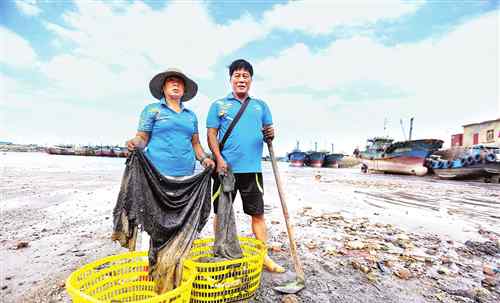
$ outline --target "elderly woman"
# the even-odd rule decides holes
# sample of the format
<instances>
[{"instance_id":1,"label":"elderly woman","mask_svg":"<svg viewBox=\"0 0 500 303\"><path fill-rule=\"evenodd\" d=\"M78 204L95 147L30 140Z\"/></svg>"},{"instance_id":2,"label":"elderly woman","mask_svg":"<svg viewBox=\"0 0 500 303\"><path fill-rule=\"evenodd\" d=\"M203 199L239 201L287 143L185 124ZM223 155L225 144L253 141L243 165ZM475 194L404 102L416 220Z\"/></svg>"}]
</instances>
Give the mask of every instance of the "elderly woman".
<instances>
[{"instance_id":1,"label":"elderly woman","mask_svg":"<svg viewBox=\"0 0 500 303\"><path fill-rule=\"evenodd\" d=\"M146 106L142 112L136 136L126 143L130 151L136 148L145 148L145 155L162 175L177 179L194 174L195 158L205 167L215 167L215 163L204 151L199 141L198 126L198 121L195 113L185 107L183 103L192 99L196 95L198 87L196 83L179 70L172 68L153 77L149 84L151 94L160 101ZM141 236L140 249L148 251L149 243L149 236L142 231Z\"/></svg>"},{"instance_id":2,"label":"elderly woman","mask_svg":"<svg viewBox=\"0 0 500 303\"><path fill-rule=\"evenodd\" d=\"M127 142L128 147L131 151L137 147L142 148L146 147L145 154L159 172L165 176L180 177L192 175L194 171L196 158L205 167L215 167L214 161L209 158L200 144L198 130L198 121L195 113L185 107L183 103L190 100L196 95L198 87L196 83L179 70L172 68L153 77L149 84L151 94L160 101L146 106L141 115L138 130L135 137Z\"/></svg>"}]
</instances>

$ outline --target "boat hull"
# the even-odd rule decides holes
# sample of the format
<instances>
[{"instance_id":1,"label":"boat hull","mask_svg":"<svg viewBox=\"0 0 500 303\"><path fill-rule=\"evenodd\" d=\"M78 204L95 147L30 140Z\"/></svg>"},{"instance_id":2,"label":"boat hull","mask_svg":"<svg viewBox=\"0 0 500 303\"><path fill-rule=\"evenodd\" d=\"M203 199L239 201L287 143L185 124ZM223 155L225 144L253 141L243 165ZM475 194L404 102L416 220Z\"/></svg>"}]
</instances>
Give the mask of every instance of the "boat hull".
<instances>
[{"instance_id":1,"label":"boat hull","mask_svg":"<svg viewBox=\"0 0 500 303\"><path fill-rule=\"evenodd\" d=\"M330 168L339 168L339 163L337 161L329 162L327 163L325 160L325 164L324 162L323 167Z\"/></svg>"},{"instance_id":2,"label":"boat hull","mask_svg":"<svg viewBox=\"0 0 500 303\"><path fill-rule=\"evenodd\" d=\"M290 162L290 166L295 167L302 167L306 164L304 164L304 160L291 160Z\"/></svg>"},{"instance_id":3,"label":"boat hull","mask_svg":"<svg viewBox=\"0 0 500 303\"><path fill-rule=\"evenodd\" d=\"M434 172L438 177L442 179L453 180L460 180L475 179L485 177L491 177L496 175L500 175L500 163L492 163L488 164L478 164L460 168L440 169L435 169Z\"/></svg>"},{"instance_id":4,"label":"boat hull","mask_svg":"<svg viewBox=\"0 0 500 303\"><path fill-rule=\"evenodd\" d=\"M322 160L311 160L308 162L308 166L313 167L321 167L323 166L323 162L325 161Z\"/></svg>"},{"instance_id":5,"label":"boat hull","mask_svg":"<svg viewBox=\"0 0 500 303\"><path fill-rule=\"evenodd\" d=\"M385 148L381 151L371 152L361 152L361 160L365 167L364 169L370 171L377 171L390 173L414 175L419 176L425 176L428 172L428 168L424 165L427 157L433 152L442 146L443 141L434 139L422 139L424 140L419 140L396 142Z\"/></svg>"},{"instance_id":6,"label":"boat hull","mask_svg":"<svg viewBox=\"0 0 500 303\"><path fill-rule=\"evenodd\" d=\"M323 167L332 168L337 168L340 166L340 162L343 158L344 157L343 154L330 154L326 156L323 163Z\"/></svg>"},{"instance_id":7,"label":"boat hull","mask_svg":"<svg viewBox=\"0 0 500 303\"><path fill-rule=\"evenodd\" d=\"M401 156L397 157L382 159L375 159L371 160L367 159L362 159L361 162L366 165L368 170L372 171L387 172L389 173L404 174L420 176L427 174L428 170L424 165L425 158L421 157L409 156Z\"/></svg>"}]
</instances>

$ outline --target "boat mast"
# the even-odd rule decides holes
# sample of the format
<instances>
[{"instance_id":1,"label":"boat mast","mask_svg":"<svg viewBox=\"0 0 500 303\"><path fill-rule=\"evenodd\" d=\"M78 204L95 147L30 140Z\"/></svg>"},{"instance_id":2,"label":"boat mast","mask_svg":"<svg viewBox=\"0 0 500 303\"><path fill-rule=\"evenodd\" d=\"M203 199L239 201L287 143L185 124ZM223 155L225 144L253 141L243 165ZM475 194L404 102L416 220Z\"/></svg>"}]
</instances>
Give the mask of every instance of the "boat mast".
<instances>
[{"instance_id":1,"label":"boat mast","mask_svg":"<svg viewBox=\"0 0 500 303\"><path fill-rule=\"evenodd\" d=\"M317 152L317 142L315 142L315 152Z\"/></svg>"},{"instance_id":2,"label":"boat mast","mask_svg":"<svg viewBox=\"0 0 500 303\"><path fill-rule=\"evenodd\" d=\"M414 118L413 116L410 120L410 125L409 136L409 140L413 139L412 138L413 122Z\"/></svg>"},{"instance_id":3,"label":"boat mast","mask_svg":"<svg viewBox=\"0 0 500 303\"><path fill-rule=\"evenodd\" d=\"M387 136L386 130L387 128L387 121L388 123L387 118L384 118L384 131L383 132L384 136Z\"/></svg>"},{"instance_id":4,"label":"boat mast","mask_svg":"<svg viewBox=\"0 0 500 303\"><path fill-rule=\"evenodd\" d=\"M406 140L406 133L404 128L403 121L404 120L400 119L400 123L404 138L405 142Z\"/></svg>"}]
</instances>

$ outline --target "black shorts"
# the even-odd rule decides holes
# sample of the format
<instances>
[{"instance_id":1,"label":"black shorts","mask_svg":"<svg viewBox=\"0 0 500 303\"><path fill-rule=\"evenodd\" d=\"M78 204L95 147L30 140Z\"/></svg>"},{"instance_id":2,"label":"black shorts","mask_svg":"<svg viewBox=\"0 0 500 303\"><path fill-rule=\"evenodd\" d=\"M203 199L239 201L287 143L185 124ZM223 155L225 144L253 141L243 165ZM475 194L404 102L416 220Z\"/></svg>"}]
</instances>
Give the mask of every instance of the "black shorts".
<instances>
[{"instance_id":1,"label":"black shorts","mask_svg":"<svg viewBox=\"0 0 500 303\"><path fill-rule=\"evenodd\" d=\"M233 202L238 191L239 191L243 204L243 209L246 214L251 215L260 215L264 213L264 208L263 193L264 195L262 173L235 173L235 189L233 192ZM217 213L218 201L220 190L220 182L216 177L215 179L212 192L212 201L214 204L214 212Z\"/></svg>"}]
</instances>

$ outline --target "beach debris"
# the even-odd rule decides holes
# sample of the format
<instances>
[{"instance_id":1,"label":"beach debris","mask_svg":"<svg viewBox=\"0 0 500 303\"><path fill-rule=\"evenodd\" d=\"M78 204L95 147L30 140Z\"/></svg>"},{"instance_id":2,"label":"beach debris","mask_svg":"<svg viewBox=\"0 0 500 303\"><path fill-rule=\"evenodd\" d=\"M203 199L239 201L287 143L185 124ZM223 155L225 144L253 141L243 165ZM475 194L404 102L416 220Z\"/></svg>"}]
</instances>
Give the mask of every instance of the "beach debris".
<instances>
[{"instance_id":1,"label":"beach debris","mask_svg":"<svg viewBox=\"0 0 500 303\"><path fill-rule=\"evenodd\" d=\"M359 262L360 261L353 260L351 263L352 267L355 269L359 270L364 273L366 274L370 272L372 270L369 267Z\"/></svg>"},{"instance_id":2,"label":"beach debris","mask_svg":"<svg viewBox=\"0 0 500 303\"><path fill-rule=\"evenodd\" d=\"M399 246L405 249L411 248L414 247L414 246L407 234L398 234L395 236L396 240L394 242Z\"/></svg>"},{"instance_id":3,"label":"beach debris","mask_svg":"<svg viewBox=\"0 0 500 303\"><path fill-rule=\"evenodd\" d=\"M278 253L283 251L282 246L282 244L278 242L273 242L269 244L269 249L274 253Z\"/></svg>"},{"instance_id":4,"label":"beach debris","mask_svg":"<svg viewBox=\"0 0 500 303\"><path fill-rule=\"evenodd\" d=\"M312 250L317 248L318 246L318 245L314 240L310 240L310 241L305 243L305 245L308 249Z\"/></svg>"},{"instance_id":5,"label":"beach debris","mask_svg":"<svg viewBox=\"0 0 500 303\"><path fill-rule=\"evenodd\" d=\"M404 268L400 268L396 270L395 269L394 273L397 277L401 279L406 280L410 279L412 277L412 273L408 269Z\"/></svg>"},{"instance_id":6,"label":"beach debris","mask_svg":"<svg viewBox=\"0 0 500 303\"><path fill-rule=\"evenodd\" d=\"M367 280L373 283L377 282L378 281L378 277L372 272L368 272L366 276Z\"/></svg>"},{"instance_id":7,"label":"beach debris","mask_svg":"<svg viewBox=\"0 0 500 303\"><path fill-rule=\"evenodd\" d=\"M312 207L308 206L303 207L299 212L298 210L298 215L304 216L305 215L311 210L312 210Z\"/></svg>"},{"instance_id":8,"label":"beach debris","mask_svg":"<svg viewBox=\"0 0 500 303\"><path fill-rule=\"evenodd\" d=\"M488 289L492 289L496 287L498 285L498 281L495 278L491 277L487 276L489 277L485 277L481 282L482 286Z\"/></svg>"},{"instance_id":9,"label":"beach debris","mask_svg":"<svg viewBox=\"0 0 500 303\"><path fill-rule=\"evenodd\" d=\"M384 264L384 261L378 261L377 263L376 261L377 267L380 271L383 274L387 273L388 270L387 269Z\"/></svg>"},{"instance_id":10,"label":"beach debris","mask_svg":"<svg viewBox=\"0 0 500 303\"><path fill-rule=\"evenodd\" d=\"M484 264L483 267L483 273L488 276L494 276L498 273L500 272L500 268L495 268L490 265Z\"/></svg>"},{"instance_id":11,"label":"beach debris","mask_svg":"<svg viewBox=\"0 0 500 303\"><path fill-rule=\"evenodd\" d=\"M336 256L340 255L340 254L336 246L329 246L324 249L323 257L324 256Z\"/></svg>"},{"instance_id":12,"label":"beach debris","mask_svg":"<svg viewBox=\"0 0 500 303\"><path fill-rule=\"evenodd\" d=\"M288 294L282 297L281 303L299 303L301 302L299 298L299 297L295 296L297 295L292 294Z\"/></svg>"},{"instance_id":13,"label":"beach debris","mask_svg":"<svg viewBox=\"0 0 500 303\"><path fill-rule=\"evenodd\" d=\"M449 275L450 272L449 271L446 267L440 267L437 269L437 273L438 273L442 275Z\"/></svg>"},{"instance_id":14,"label":"beach debris","mask_svg":"<svg viewBox=\"0 0 500 303\"><path fill-rule=\"evenodd\" d=\"M342 220L343 218L343 217L340 212L334 212L332 213L323 213L319 218L323 219L324 220L330 221L331 220ZM315 217L315 219L317 218L319 217Z\"/></svg>"},{"instance_id":15,"label":"beach debris","mask_svg":"<svg viewBox=\"0 0 500 303\"><path fill-rule=\"evenodd\" d=\"M355 269L359 269L361 265L362 264L358 261L354 260L351 262L352 267Z\"/></svg>"},{"instance_id":16,"label":"beach debris","mask_svg":"<svg viewBox=\"0 0 500 303\"><path fill-rule=\"evenodd\" d=\"M357 240L353 240L355 241L350 241L346 242L345 246L347 249L354 250L360 250L364 248L365 248L365 243L361 241Z\"/></svg>"},{"instance_id":17,"label":"beach debris","mask_svg":"<svg viewBox=\"0 0 500 303\"><path fill-rule=\"evenodd\" d=\"M480 255L486 254L491 256L495 256L496 254L500 254L500 248L498 244L492 241L486 241L484 242L474 241L469 240L465 242L465 245L468 250L468 252L477 256L482 256Z\"/></svg>"},{"instance_id":18,"label":"beach debris","mask_svg":"<svg viewBox=\"0 0 500 303\"><path fill-rule=\"evenodd\" d=\"M17 250L21 249L26 248L29 246L29 242L27 241L18 241L16 244L15 249Z\"/></svg>"}]
</instances>

